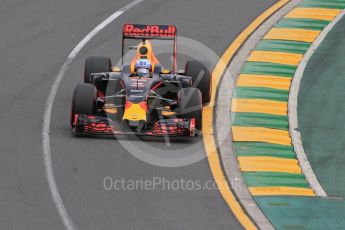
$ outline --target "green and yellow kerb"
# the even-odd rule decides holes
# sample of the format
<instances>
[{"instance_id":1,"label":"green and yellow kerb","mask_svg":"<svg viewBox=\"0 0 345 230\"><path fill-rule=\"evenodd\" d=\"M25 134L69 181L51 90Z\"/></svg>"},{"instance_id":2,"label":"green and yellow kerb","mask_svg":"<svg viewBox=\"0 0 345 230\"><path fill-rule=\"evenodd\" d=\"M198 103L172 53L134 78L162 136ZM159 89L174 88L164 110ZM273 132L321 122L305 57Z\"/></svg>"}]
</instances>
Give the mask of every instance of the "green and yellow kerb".
<instances>
[{"instance_id":1,"label":"green and yellow kerb","mask_svg":"<svg viewBox=\"0 0 345 230\"><path fill-rule=\"evenodd\" d=\"M263 38L256 46L249 56L238 78L232 101L232 131L235 150L241 170L252 195L256 196L275 195L315 196L314 192L310 187L302 171L293 148L289 132L288 115L288 100L290 85L295 72L305 53L327 25L338 16L345 7L345 0L305 0L281 19Z\"/></svg>"}]
</instances>

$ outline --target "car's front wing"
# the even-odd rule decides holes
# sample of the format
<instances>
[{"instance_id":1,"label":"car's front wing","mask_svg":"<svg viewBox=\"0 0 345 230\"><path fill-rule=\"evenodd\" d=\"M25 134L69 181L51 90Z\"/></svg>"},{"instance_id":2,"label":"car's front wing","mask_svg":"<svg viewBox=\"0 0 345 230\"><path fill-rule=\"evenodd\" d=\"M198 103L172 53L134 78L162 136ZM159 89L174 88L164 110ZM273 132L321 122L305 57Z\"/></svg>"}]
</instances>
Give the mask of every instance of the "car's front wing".
<instances>
[{"instance_id":1,"label":"car's front wing","mask_svg":"<svg viewBox=\"0 0 345 230\"><path fill-rule=\"evenodd\" d=\"M156 121L151 129L138 132L130 130L125 130L122 126L122 124L119 124L111 119L106 117L98 116L91 116L79 114L76 114L74 119L73 126L72 130L73 134L80 136L83 135L108 135L127 134L131 134L145 136L177 136L175 137L182 136L191 137L196 135L195 124L195 119L185 119L181 118L165 119Z\"/></svg>"}]
</instances>

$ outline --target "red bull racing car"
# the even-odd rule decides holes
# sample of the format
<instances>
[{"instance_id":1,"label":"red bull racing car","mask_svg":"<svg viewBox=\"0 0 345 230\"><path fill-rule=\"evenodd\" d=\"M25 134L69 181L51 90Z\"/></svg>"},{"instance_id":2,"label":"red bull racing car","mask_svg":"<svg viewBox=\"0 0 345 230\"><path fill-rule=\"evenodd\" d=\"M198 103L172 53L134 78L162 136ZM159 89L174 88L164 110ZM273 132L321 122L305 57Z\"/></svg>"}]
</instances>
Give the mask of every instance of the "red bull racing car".
<instances>
[{"instance_id":1,"label":"red bull racing car","mask_svg":"<svg viewBox=\"0 0 345 230\"><path fill-rule=\"evenodd\" d=\"M88 57L85 63L84 83L78 84L75 89L72 101L70 122L73 134L78 136L89 135L105 135L128 134L156 136L195 136L201 133L202 127L202 106L210 101L211 93L211 74L207 67L200 62L195 60L187 61L184 71L176 71L176 26L153 25L125 24L123 28L122 49L122 63L124 55L125 39L141 40L139 44L131 49L135 49L135 54L130 63L122 64L121 68L112 67L111 59L107 57ZM173 42L173 70L164 69L158 60L153 50L152 41L156 39L161 40L169 40Z\"/></svg>"}]
</instances>

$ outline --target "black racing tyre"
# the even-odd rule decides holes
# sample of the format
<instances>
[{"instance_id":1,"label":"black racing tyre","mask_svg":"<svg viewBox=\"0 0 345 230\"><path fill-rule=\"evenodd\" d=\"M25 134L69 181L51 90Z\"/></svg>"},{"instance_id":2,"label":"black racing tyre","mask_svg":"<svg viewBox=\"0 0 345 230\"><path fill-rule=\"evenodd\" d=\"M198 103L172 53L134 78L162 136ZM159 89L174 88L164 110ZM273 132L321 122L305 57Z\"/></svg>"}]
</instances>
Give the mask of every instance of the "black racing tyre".
<instances>
[{"instance_id":1,"label":"black racing tyre","mask_svg":"<svg viewBox=\"0 0 345 230\"><path fill-rule=\"evenodd\" d=\"M195 88L183 88L185 89L181 89L178 93L178 109L179 113L178 113L181 118L194 118L196 119L195 123L196 127L197 130L201 131L202 129L202 95L199 89Z\"/></svg>"},{"instance_id":2,"label":"black racing tyre","mask_svg":"<svg viewBox=\"0 0 345 230\"><path fill-rule=\"evenodd\" d=\"M85 62L84 75L84 83L91 83L91 75L92 73L111 72L112 65L111 60L109 57L88 57Z\"/></svg>"},{"instance_id":3,"label":"black racing tyre","mask_svg":"<svg viewBox=\"0 0 345 230\"><path fill-rule=\"evenodd\" d=\"M193 87L197 88L201 91L203 104L206 104L210 102L211 96L211 92L212 76L210 71L204 64L199 61L195 60L189 60L191 61L187 61L185 68L185 75L188 76L192 77L193 85Z\"/></svg>"},{"instance_id":4,"label":"black racing tyre","mask_svg":"<svg viewBox=\"0 0 345 230\"><path fill-rule=\"evenodd\" d=\"M71 108L71 114L70 123L72 128L73 126L73 122L75 115L75 114L94 115L97 109L96 103L97 97L97 90L95 86L91 84L85 83L80 83L82 84L78 84L74 91Z\"/></svg>"}]
</instances>

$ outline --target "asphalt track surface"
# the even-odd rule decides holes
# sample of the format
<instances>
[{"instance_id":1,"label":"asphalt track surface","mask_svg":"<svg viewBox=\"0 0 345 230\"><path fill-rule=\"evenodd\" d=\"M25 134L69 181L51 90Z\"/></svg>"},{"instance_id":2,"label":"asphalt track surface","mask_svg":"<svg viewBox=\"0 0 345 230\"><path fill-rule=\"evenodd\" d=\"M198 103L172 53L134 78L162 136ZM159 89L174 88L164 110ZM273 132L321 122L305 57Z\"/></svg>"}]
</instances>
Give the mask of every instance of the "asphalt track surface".
<instances>
[{"instance_id":1,"label":"asphalt track surface","mask_svg":"<svg viewBox=\"0 0 345 230\"><path fill-rule=\"evenodd\" d=\"M142 191L107 191L103 186L104 178L135 180L149 180L154 177L165 178L170 181L183 179L206 181L213 180L206 158L190 165L172 168L155 166L139 160L131 154L116 140L106 139L75 138L71 136L68 122L70 102L75 85L81 81L83 64L86 57L92 55L106 55L116 60L120 57L121 37L121 26L125 23L176 24L179 35L197 40L207 46L220 56L235 37L253 20L275 2L270 0L194 1L160 1L146 0L122 15L98 34L79 54L68 70L60 86L54 103L50 135L53 169L56 182L66 209L77 229L241 229L240 225L216 190L188 191L156 190ZM45 103L54 79L69 53L84 36L107 17L130 2L120 0L116 1L68 0L55 1L51 0L2 0L0 7L0 66L2 76L0 95L0 104L2 109L0 115L0 171L0 229L65 229L53 202L47 181L42 156L42 120ZM172 143L170 148L163 142L150 142L150 145L163 152L167 148L177 149L176 154L190 154L184 150L190 143ZM202 139L193 142L193 151L205 155Z\"/></svg>"}]
</instances>

